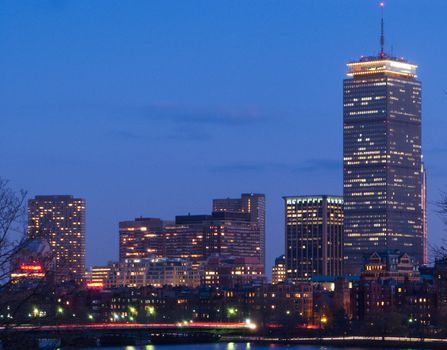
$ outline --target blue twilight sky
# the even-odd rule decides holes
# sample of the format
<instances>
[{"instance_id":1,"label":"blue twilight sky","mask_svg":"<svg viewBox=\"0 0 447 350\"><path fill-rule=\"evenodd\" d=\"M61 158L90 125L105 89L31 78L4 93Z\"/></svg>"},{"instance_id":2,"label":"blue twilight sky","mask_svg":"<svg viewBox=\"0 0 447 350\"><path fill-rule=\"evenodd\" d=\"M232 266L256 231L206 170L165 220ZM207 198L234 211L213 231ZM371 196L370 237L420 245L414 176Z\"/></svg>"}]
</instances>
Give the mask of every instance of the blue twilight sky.
<instances>
[{"instance_id":1,"label":"blue twilight sky","mask_svg":"<svg viewBox=\"0 0 447 350\"><path fill-rule=\"evenodd\" d=\"M327 1L267 0L226 1L214 0L175 1L55 0L15 1L3 0L0 5L0 121L1 176L10 179L15 187L29 190L29 194L73 194L87 199L87 264L101 264L118 256L118 221L143 215L171 219L180 214L210 212L212 197L238 196L242 192L259 192L267 194L267 256L269 263L283 251L283 195L328 193L342 194L342 85L347 61L378 52L380 11L376 0ZM385 9L386 49L419 64L419 76L423 83L423 148L429 175L429 200L432 204L447 187L446 138L447 78L447 1L388 0ZM445 231L431 204L429 226L432 243L439 242Z\"/></svg>"}]
</instances>

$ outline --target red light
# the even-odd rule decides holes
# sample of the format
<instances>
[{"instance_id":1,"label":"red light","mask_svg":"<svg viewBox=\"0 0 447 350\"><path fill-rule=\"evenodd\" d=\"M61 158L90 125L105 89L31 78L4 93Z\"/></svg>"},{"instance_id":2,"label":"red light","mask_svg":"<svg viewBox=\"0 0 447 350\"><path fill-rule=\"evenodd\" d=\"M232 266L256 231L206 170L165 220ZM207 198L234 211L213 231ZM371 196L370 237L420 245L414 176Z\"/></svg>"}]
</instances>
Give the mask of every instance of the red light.
<instances>
[{"instance_id":1,"label":"red light","mask_svg":"<svg viewBox=\"0 0 447 350\"><path fill-rule=\"evenodd\" d=\"M104 283L102 282L88 282L87 284L87 288L96 289L100 289L104 288Z\"/></svg>"},{"instance_id":2,"label":"red light","mask_svg":"<svg viewBox=\"0 0 447 350\"><path fill-rule=\"evenodd\" d=\"M28 271L41 272L43 269L42 265L34 264L22 264L20 267L21 270Z\"/></svg>"}]
</instances>

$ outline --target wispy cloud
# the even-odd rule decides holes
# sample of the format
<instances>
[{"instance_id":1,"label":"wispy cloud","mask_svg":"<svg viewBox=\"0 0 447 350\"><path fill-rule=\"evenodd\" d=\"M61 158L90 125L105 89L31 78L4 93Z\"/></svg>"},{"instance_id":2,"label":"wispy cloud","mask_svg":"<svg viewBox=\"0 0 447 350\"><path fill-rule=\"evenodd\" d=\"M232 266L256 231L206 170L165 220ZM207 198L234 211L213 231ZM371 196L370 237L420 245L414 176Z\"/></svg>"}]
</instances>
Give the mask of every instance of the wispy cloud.
<instances>
[{"instance_id":1,"label":"wispy cloud","mask_svg":"<svg viewBox=\"0 0 447 350\"><path fill-rule=\"evenodd\" d=\"M126 140L134 140L141 139L142 137L142 135L131 131L125 130L115 130L107 134L111 135L110 136Z\"/></svg>"},{"instance_id":2,"label":"wispy cloud","mask_svg":"<svg viewBox=\"0 0 447 350\"><path fill-rule=\"evenodd\" d=\"M212 135L209 133L198 130L195 130L187 128L178 128L172 132L168 134L167 138L171 140L184 141L207 141L211 139Z\"/></svg>"},{"instance_id":3,"label":"wispy cloud","mask_svg":"<svg viewBox=\"0 0 447 350\"><path fill-rule=\"evenodd\" d=\"M192 125L219 125L232 127L257 124L265 122L267 118L254 108L243 109L211 108L186 106L173 103L158 103L150 106L145 109L143 117L146 120L150 120L160 122L168 122L177 124Z\"/></svg>"}]
</instances>

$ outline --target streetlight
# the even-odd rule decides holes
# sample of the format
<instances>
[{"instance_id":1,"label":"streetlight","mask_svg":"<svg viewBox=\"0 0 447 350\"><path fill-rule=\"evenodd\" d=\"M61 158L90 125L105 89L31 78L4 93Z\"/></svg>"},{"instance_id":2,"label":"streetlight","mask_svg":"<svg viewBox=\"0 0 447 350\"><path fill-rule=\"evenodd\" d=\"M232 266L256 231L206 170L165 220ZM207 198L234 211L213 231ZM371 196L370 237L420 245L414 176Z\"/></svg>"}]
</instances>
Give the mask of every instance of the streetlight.
<instances>
[{"instance_id":1,"label":"streetlight","mask_svg":"<svg viewBox=\"0 0 447 350\"><path fill-rule=\"evenodd\" d=\"M228 308L227 311L229 316L234 316L236 315L238 310L236 308L232 307Z\"/></svg>"},{"instance_id":2,"label":"streetlight","mask_svg":"<svg viewBox=\"0 0 447 350\"><path fill-rule=\"evenodd\" d=\"M153 306L148 306L146 307L147 313L147 314L151 316L155 315L155 307Z\"/></svg>"},{"instance_id":3,"label":"streetlight","mask_svg":"<svg viewBox=\"0 0 447 350\"><path fill-rule=\"evenodd\" d=\"M33 315L34 317L38 317L40 312L38 308L36 307L34 307L33 310Z\"/></svg>"}]
</instances>

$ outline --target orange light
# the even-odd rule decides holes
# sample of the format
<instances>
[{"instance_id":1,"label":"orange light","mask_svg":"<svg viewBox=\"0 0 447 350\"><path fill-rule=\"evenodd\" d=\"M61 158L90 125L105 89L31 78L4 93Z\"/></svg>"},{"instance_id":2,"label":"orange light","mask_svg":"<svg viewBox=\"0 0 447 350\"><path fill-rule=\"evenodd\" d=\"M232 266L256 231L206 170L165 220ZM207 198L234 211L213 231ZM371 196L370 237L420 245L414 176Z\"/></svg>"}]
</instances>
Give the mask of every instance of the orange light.
<instances>
[{"instance_id":1,"label":"orange light","mask_svg":"<svg viewBox=\"0 0 447 350\"><path fill-rule=\"evenodd\" d=\"M39 271L39 272L43 270L42 265L32 264L22 264L20 267L21 270L28 271Z\"/></svg>"},{"instance_id":2,"label":"orange light","mask_svg":"<svg viewBox=\"0 0 447 350\"><path fill-rule=\"evenodd\" d=\"M87 284L87 288L97 289L101 289L104 288L104 283L102 282L88 282Z\"/></svg>"}]
</instances>

